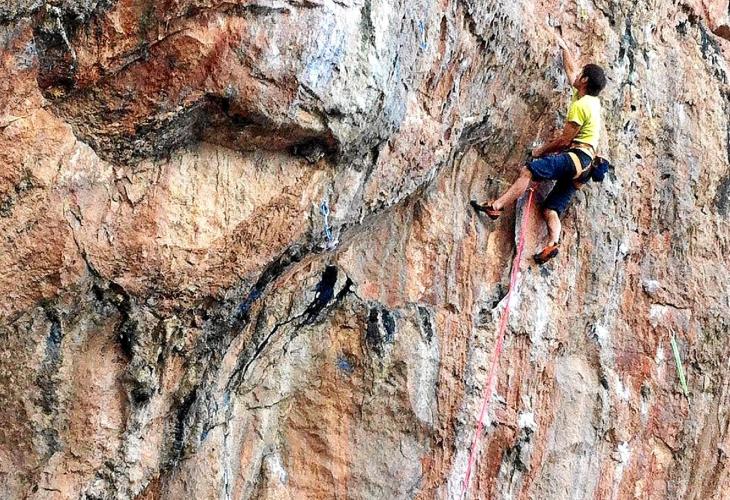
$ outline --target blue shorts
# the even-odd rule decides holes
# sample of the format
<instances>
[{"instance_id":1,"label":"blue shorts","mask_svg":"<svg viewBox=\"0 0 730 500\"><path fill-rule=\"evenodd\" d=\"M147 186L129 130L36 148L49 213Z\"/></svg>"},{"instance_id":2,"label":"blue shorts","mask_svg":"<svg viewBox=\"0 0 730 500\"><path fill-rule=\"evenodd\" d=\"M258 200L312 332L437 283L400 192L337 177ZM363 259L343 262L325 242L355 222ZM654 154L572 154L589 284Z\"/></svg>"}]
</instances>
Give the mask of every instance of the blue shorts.
<instances>
[{"instance_id":1,"label":"blue shorts","mask_svg":"<svg viewBox=\"0 0 730 500\"><path fill-rule=\"evenodd\" d=\"M528 163L527 168L532 174L533 180L538 181L555 180L556 184L543 202L543 208L554 210L560 215L564 213L577 190L573 183L573 177L575 177L576 171L572 160L566 152L561 154L551 155L532 160ZM576 151L584 169L590 164L591 158L586 154L580 151Z\"/></svg>"}]
</instances>

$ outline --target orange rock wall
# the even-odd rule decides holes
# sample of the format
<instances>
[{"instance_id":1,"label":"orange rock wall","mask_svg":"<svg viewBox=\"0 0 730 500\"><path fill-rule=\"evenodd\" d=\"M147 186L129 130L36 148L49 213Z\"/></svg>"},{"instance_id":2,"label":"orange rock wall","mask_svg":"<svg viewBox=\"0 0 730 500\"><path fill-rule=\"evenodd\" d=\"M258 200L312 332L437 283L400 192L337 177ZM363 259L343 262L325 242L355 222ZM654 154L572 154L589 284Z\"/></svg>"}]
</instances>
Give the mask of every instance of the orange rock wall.
<instances>
[{"instance_id":1,"label":"orange rock wall","mask_svg":"<svg viewBox=\"0 0 730 500\"><path fill-rule=\"evenodd\" d=\"M62 0L24 0L0 7L0 488L7 498L58 499L299 498L458 498L508 283L516 236L525 231L527 256L540 247L546 234L537 203L522 226L523 203L493 223L468 210L469 199L493 197L512 181L528 147L551 136L563 119L570 92L552 33L558 29L581 61L604 65L610 81L602 96L606 124L600 150L616 165L605 181L582 190L565 216L560 256L541 268L523 259L495 391L470 486L470 498L725 498L730 490L729 438L730 206L727 2L524 1L464 0ZM680 392L669 336L675 334L688 377L689 401Z\"/></svg>"}]
</instances>

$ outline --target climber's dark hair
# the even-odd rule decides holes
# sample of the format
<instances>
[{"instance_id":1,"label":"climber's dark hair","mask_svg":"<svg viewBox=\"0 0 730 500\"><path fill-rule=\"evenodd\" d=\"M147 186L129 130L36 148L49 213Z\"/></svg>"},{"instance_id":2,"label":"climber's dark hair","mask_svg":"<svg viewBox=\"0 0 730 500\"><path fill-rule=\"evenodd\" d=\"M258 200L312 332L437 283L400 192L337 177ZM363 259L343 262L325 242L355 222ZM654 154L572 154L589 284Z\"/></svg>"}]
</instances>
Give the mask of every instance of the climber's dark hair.
<instances>
[{"instance_id":1,"label":"climber's dark hair","mask_svg":"<svg viewBox=\"0 0 730 500\"><path fill-rule=\"evenodd\" d=\"M595 64L586 64L583 69L581 76L587 78L587 85L586 94L593 96L598 96L605 86L606 84L606 77L603 69L599 66Z\"/></svg>"}]
</instances>

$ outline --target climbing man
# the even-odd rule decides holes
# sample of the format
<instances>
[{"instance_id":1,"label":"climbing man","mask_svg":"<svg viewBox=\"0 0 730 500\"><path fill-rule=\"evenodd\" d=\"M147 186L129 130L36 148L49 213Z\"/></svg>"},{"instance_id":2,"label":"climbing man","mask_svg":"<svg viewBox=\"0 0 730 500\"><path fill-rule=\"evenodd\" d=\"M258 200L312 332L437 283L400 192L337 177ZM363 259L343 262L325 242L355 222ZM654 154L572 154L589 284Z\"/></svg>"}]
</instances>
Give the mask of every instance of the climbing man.
<instances>
[{"instance_id":1,"label":"climbing man","mask_svg":"<svg viewBox=\"0 0 730 500\"><path fill-rule=\"evenodd\" d=\"M483 206L474 200L469 203L478 212L484 212L492 219L497 219L505 207L516 201L527 189L532 181L556 180L556 184L543 203L543 213L548 227L549 243L533 257L537 263L543 264L558 254L561 230L560 218L577 190L591 178L600 182L607 167L604 163L596 165L594 159L602 124L601 115L601 103L598 96L607 83L603 69L595 64L587 64L578 72L575 61L562 38L556 35L558 44L561 49L564 68L573 88L572 98L562 132L543 146L533 149L531 153L532 159L521 169L519 177L503 195Z\"/></svg>"}]
</instances>

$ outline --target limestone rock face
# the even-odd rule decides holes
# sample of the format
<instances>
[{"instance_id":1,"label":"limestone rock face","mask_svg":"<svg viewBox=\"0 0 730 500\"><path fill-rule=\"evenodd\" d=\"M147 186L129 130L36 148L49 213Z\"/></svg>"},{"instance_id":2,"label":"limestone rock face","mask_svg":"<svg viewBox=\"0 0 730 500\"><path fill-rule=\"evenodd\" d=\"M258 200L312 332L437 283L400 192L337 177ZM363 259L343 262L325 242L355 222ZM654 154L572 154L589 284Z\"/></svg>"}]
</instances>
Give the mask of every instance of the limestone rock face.
<instances>
[{"instance_id":1,"label":"limestone rock face","mask_svg":"<svg viewBox=\"0 0 730 500\"><path fill-rule=\"evenodd\" d=\"M0 7L0 487L5 499L458 498L508 285L517 234L527 238L504 349L470 487L470 498L724 498L730 490L730 258L730 173L727 2L422 0L11 0ZM490 198L510 184L533 141L546 140L562 124L569 93L553 32L559 31L582 61L603 64L611 78L602 98L606 123L600 151L616 165L603 183L584 187L565 216L560 256L541 269L527 258L545 239L538 201L526 214L524 200L494 223L469 212L468 200ZM670 341L675 336L689 383L689 401L681 392Z\"/></svg>"}]
</instances>

